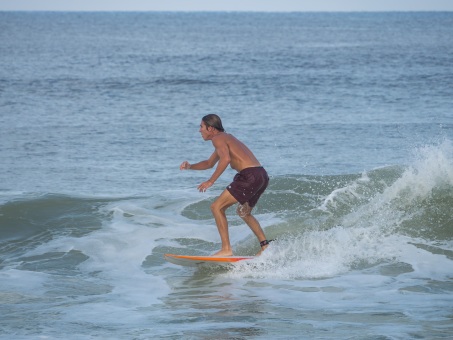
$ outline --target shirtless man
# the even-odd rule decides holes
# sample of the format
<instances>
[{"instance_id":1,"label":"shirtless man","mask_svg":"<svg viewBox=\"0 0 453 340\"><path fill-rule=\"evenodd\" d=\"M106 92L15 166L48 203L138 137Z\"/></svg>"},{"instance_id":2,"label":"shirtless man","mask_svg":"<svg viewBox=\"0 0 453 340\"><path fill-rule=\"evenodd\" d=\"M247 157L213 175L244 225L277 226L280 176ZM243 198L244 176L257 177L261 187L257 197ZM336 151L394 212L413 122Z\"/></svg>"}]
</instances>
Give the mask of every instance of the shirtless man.
<instances>
[{"instance_id":1,"label":"shirtless man","mask_svg":"<svg viewBox=\"0 0 453 340\"><path fill-rule=\"evenodd\" d=\"M211 208L221 239L222 249L212 256L232 256L233 253L229 238L228 224L225 212L231 206L239 202L237 213L252 230L260 242L261 250L258 255L267 247L269 243L259 223L251 213L261 195L267 187L269 180L267 173L251 151L240 141L233 136L224 132L220 117L214 114L209 114L202 118L199 131L204 141L211 140L215 150L208 159L194 164L184 161L180 166L180 170L204 170L212 168L217 163L216 169L210 178L198 186L199 191L204 192L212 186L229 165L238 172L235 176L233 181L212 204Z\"/></svg>"}]
</instances>

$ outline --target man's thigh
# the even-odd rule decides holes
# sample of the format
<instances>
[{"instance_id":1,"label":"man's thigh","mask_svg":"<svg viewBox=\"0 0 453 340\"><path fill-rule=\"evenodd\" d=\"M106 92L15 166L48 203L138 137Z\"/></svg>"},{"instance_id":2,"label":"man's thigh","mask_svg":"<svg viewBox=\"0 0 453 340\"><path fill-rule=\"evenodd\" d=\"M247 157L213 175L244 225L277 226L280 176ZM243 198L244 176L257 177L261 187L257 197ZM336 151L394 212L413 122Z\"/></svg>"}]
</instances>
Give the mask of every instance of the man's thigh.
<instances>
[{"instance_id":1,"label":"man's thigh","mask_svg":"<svg viewBox=\"0 0 453 340\"><path fill-rule=\"evenodd\" d=\"M220 209L226 209L235 204L238 202L231 194L228 190L225 189L219 197L214 201L213 205Z\"/></svg>"}]
</instances>

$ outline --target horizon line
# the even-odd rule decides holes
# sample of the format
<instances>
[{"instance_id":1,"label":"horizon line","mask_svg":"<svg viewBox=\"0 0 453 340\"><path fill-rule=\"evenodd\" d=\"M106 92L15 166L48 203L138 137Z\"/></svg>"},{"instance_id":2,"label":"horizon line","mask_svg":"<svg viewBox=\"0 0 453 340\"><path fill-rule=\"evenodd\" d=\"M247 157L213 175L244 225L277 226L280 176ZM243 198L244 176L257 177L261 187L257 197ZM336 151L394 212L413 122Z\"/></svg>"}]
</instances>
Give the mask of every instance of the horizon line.
<instances>
[{"instance_id":1,"label":"horizon line","mask_svg":"<svg viewBox=\"0 0 453 340\"><path fill-rule=\"evenodd\" d=\"M89 9L91 10L83 9L78 10L72 9L0 9L0 12L80 12L132 12L138 13L147 12L159 12L164 13L168 12L198 13L210 12L215 13L221 13L225 12L230 13L391 13L389 12L404 13L439 12L453 12L453 10L441 10L437 9L427 10L389 10L318 10L208 10L210 9L202 10L134 10L120 9L122 10L115 9L111 10L101 9Z\"/></svg>"}]
</instances>

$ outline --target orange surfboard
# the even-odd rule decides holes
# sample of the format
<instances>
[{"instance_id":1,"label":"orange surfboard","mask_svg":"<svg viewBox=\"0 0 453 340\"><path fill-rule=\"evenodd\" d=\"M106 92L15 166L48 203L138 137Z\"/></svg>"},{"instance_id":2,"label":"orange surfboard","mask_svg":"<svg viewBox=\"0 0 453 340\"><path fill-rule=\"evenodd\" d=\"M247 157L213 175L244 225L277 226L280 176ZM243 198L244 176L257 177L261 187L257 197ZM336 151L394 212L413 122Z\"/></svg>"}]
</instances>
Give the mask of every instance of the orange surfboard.
<instances>
[{"instance_id":1,"label":"orange surfboard","mask_svg":"<svg viewBox=\"0 0 453 340\"><path fill-rule=\"evenodd\" d=\"M167 261L177 265L186 266L194 266L192 267L203 265L218 265L225 266L230 265L237 262L247 260L251 260L255 258L255 256L233 256L225 257L203 256L177 255L172 254L165 254L164 257Z\"/></svg>"}]
</instances>

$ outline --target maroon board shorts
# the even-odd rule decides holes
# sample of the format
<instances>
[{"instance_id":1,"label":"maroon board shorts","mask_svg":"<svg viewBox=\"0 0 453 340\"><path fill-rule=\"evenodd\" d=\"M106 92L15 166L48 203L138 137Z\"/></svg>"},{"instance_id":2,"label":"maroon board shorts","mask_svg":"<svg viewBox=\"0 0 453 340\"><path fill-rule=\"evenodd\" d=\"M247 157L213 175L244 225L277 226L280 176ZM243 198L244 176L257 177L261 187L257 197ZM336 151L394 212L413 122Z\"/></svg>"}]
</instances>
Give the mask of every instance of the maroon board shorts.
<instances>
[{"instance_id":1,"label":"maroon board shorts","mask_svg":"<svg viewBox=\"0 0 453 340\"><path fill-rule=\"evenodd\" d=\"M254 207L258 201L258 200L267 187L269 182L269 178L267 173L265 169L261 167L253 167L244 169L235 175L232 183L226 188L235 199L242 205L248 202L250 207Z\"/></svg>"}]
</instances>

